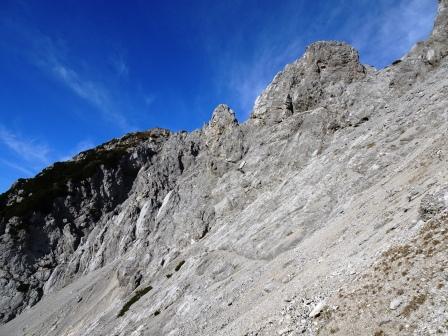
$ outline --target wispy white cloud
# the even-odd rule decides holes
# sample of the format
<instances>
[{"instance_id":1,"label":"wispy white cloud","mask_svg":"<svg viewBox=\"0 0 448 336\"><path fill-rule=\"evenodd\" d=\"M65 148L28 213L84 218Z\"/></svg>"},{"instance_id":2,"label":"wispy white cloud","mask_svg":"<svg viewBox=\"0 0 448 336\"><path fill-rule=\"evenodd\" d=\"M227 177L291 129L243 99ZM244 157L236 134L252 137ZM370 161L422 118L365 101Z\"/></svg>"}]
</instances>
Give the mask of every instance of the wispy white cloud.
<instances>
[{"instance_id":1,"label":"wispy white cloud","mask_svg":"<svg viewBox=\"0 0 448 336\"><path fill-rule=\"evenodd\" d=\"M50 161L49 157L50 153L50 148L46 145L38 142L34 140L29 140L22 137L6 129L4 126L0 125L0 143L7 147L10 150L15 153L18 157L24 161L40 165L43 164L48 164Z\"/></svg>"},{"instance_id":2,"label":"wispy white cloud","mask_svg":"<svg viewBox=\"0 0 448 336\"><path fill-rule=\"evenodd\" d=\"M239 112L244 118L248 117L257 96L261 93L272 78L274 69L277 69L279 65L276 62L276 57L265 49L265 53L260 53L255 61L251 64L239 64L238 61L233 62L227 66L227 71L224 72L221 78L216 81L223 83L232 90L237 99L236 98L238 106L236 108L240 110ZM272 57L268 56L268 53L272 55Z\"/></svg>"},{"instance_id":3,"label":"wispy white cloud","mask_svg":"<svg viewBox=\"0 0 448 336\"><path fill-rule=\"evenodd\" d=\"M54 64L49 64L48 70L52 72L54 76L81 98L95 107L101 112L104 118L117 125L126 131L131 128L125 116L119 112L108 91L100 84L81 77L80 74L71 68L59 62L55 62Z\"/></svg>"},{"instance_id":4,"label":"wispy white cloud","mask_svg":"<svg viewBox=\"0 0 448 336\"><path fill-rule=\"evenodd\" d=\"M111 64L115 71L119 77L126 77L128 76L130 71L129 66L122 55L113 55L111 58Z\"/></svg>"},{"instance_id":5,"label":"wispy white cloud","mask_svg":"<svg viewBox=\"0 0 448 336\"><path fill-rule=\"evenodd\" d=\"M272 30L271 22L262 27L258 33L247 38L243 29L234 35L230 43L224 49L219 43L210 40L206 42L211 58L217 60L215 68L215 81L217 86L223 86L230 91L234 100L235 108L240 117L245 119L249 116L256 98L265 89L276 73L289 63L296 59L303 50L305 38L304 34L297 34L302 23L299 19L305 7L305 1L281 2L282 13L296 13L295 19L284 20L275 26L275 30ZM240 52L247 48L248 42L252 46L251 51L247 56Z\"/></svg>"},{"instance_id":6,"label":"wispy white cloud","mask_svg":"<svg viewBox=\"0 0 448 336\"><path fill-rule=\"evenodd\" d=\"M365 0L350 1L340 0L337 5L332 1L319 2L311 19L307 17L307 11L310 6L306 1L298 1L282 2L283 8L280 17L286 18L275 25L268 24L256 34L249 37L244 35L244 26L240 31L241 36L236 35L233 41L224 48L212 41L206 41L212 59L218 59L215 78L217 86L224 85L231 94L244 119L248 117L256 98L282 68L301 56L308 44L317 40L332 38L349 42L360 51L362 59L377 66L382 67L393 61L392 57L400 57L407 52L416 41L426 38L431 30L436 5L434 0L399 0L392 3L388 0L373 1ZM252 50L250 56L240 54L250 44ZM354 5L358 10L353 11Z\"/></svg>"},{"instance_id":7,"label":"wispy white cloud","mask_svg":"<svg viewBox=\"0 0 448 336\"><path fill-rule=\"evenodd\" d=\"M101 115L103 119L119 127L124 131L133 129L126 117L122 112L120 107L119 96L102 81L94 80L89 74L89 67L84 64L84 72L78 65L79 62L73 62L69 56L70 52L66 41L54 38L29 25L6 18L0 18L0 28L10 30L16 37L15 44L16 52L22 55L32 64L38 67L43 73L56 79L80 98L95 108ZM115 57L113 65L120 76L129 74L129 69L123 58Z\"/></svg>"},{"instance_id":8,"label":"wispy white cloud","mask_svg":"<svg viewBox=\"0 0 448 336\"><path fill-rule=\"evenodd\" d=\"M369 16L367 23L358 21L354 17L351 24L347 24L344 28L349 41L361 51L361 56L365 59L374 61L381 66L387 65L390 61L391 56L399 58L405 55L416 42L428 38L431 31L436 9L436 1L430 0L401 0L392 5L387 1L378 1L373 7L379 15Z\"/></svg>"},{"instance_id":9,"label":"wispy white cloud","mask_svg":"<svg viewBox=\"0 0 448 336\"><path fill-rule=\"evenodd\" d=\"M29 177L34 175L34 172L31 170L16 163L12 162L8 160L2 159L0 157L0 162L5 165L11 168L24 174L25 174L25 176Z\"/></svg>"}]
</instances>

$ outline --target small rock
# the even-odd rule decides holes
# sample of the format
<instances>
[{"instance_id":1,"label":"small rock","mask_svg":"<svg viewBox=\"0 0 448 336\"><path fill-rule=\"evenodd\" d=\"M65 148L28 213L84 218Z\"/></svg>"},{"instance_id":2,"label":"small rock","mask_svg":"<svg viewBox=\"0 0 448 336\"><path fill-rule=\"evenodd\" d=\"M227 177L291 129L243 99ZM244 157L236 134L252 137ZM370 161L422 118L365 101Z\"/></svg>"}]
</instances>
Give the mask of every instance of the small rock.
<instances>
[{"instance_id":1,"label":"small rock","mask_svg":"<svg viewBox=\"0 0 448 336\"><path fill-rule=\"evenodd\" d=\"M314 318L318 316L319 316L323 309L326 305L326 304L325 300L323 300L319 302L310 313L309 316L310 318Z\"/></svg>"},{"instance_id":2,"label":"small rock","mask_svg":"<svg viewBox=\"0 0 448 336\"><path fill-rule=\"evenodd\" d=\"M284 302L288 302L288 303L292 301L293 299L293 297L289 296L285 296L284 301Z\"/></svg>"},{"instance_id":3,"label":"small rock","mask_svg":"<svg viewBox=\"0 0 448 336\"><path fill-rule=\"evenodd\" d=\"M273 291L274 289L274 285L271 283L270 283L266 285L263 290L267 293L269 293Z\"/></svg>"},{"instance_id":4,"label":"small rock","mask_svg":"<svg viewBox=\"0 0 448 336\"><path fill-rule=\"evenodd\" d=\"M402 303L402 299L400 298L394 298L396 299L392 300L389 306L390 309L393 310L397 309Z\"/></svg>"}]
</instances>

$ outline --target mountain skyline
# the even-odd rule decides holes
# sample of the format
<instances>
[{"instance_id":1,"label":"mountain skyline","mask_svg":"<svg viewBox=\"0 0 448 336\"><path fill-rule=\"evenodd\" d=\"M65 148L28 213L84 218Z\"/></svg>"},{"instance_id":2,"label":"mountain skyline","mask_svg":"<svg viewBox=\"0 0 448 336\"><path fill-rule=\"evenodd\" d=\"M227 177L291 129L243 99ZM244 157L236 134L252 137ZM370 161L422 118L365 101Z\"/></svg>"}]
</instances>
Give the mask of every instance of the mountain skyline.
<instances>
[{"instance_id":1,"label":"mountain skyline","mask_svg":"<svg viewBox=\"0 0 448 336\"><path fill-rule=\"evenodd\" d=\"M361 61L381 69L403 55L416 41L426 38L431 30L436 8L434 1L379 1L375 2L346 0L333 7L326 1L287 1L279 2L232 1L210 7L208 2L155 4L136 0L125 8L103 1L79 4L76 0L59 3L44 1L38 3L7 1L0 4L0 71L1 75L0 90L0 192L6 191L18 177L31 177L52 162L66 160L77 153L132 131L161 127L173 130L194 130L209 120L213 108L220 103L226 103L234 109L240 122L247 119L256 97L282 67L298 58L310 42L317 40L344 40L360 50Z\"/></svg>"}]
</instances>

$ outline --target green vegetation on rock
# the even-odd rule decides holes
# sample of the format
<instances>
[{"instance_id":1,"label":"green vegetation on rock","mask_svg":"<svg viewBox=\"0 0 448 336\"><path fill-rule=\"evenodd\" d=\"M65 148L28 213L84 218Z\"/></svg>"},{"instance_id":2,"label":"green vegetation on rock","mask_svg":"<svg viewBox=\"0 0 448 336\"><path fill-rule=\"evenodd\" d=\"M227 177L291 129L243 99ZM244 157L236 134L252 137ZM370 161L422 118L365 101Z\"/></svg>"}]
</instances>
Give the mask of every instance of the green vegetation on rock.
<instances>
[{"instance_id":1,"label":"green vegetation on rock","mask_svg":"<svg viewBox=\"0 0 448 336\"><path fill-rule=\"evenodd\" d=\"M15 185L8 191L0 195L0 217L6 220L14 216L29 216L34 212L49 213L55 201L59 197L63 197L68 194L67 185L69 181L76 183L91 178L100 172L101 167L109 168L116 167L127 153L127 149L136 145L136 143L150 137L146 132L134 135L133 141L129 141L129 136L125 137L120 143L116 143L112 149L105 149L104 145L97 148L86 151L80 154L78 159L71 161L61 162L57 162L45 169L33 178L27 179L19 179ZM18 194L19 190L24 200L6 206L9 194ZM133 176L137 173L136 169L129 167L122 172L126 176Z\"/></svg>"},{"instance_id":2,"label":"green vegetation on rock","mask_svg":"<svg viewBox=\"0 0 448 336\"><path fill-rule=\"evenodd\" d=\"M152 290L152 286L149 286L142 289L136 291L136 293L131 298L122 308L118 314L118 317L120 317L124 315L134 303L136 303L140 298L146 294L151 290Z\"/></svg>"},{"instance_id":3,"label":"green vegetation on rock","mask_svg":"<svg viewBox=\"0 0 448 336\"><path fill-rule=\"evenodd\" d=\"M176 273L178 271L179 271L184 264L185 262L185 260L183 260L178 263L178 264L175 268Z\"/></svg>"}]
</instances>

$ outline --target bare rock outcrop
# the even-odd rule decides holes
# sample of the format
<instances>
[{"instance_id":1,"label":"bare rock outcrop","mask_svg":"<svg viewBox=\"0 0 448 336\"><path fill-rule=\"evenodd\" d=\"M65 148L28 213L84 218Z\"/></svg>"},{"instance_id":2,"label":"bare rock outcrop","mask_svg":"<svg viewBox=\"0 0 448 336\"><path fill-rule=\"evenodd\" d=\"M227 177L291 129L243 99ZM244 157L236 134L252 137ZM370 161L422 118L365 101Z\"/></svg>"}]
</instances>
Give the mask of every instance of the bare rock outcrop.
<instances>
[{"instance_id":1,"label":"bare rock outcrop","mask_svg":"<svg viewBox=\"0 0 448 336\"><path fill-rule=\"evenodd\" d=\"M208 164L211 171L218 175L221 175L230 169L229 168L241 159L244 153L244 135L238 124L234 111L230 109L227 105L222 104L217 106L213 112L212 117L208 125L203 129L210 158Z\"/></svg>"},{"instance_id":2,"label":"bare rock outcrop","mask_svg":"<svg viewBox=\"0 0 448 336\"><path fill-rule=\"evenodd\" d=\"M0 258L2 273L0 290L3 303L0 307L0 317L3 322L7 322L26 307L34 305L44 294L44 283L48 292L63 267L65 276L71 279L70 274L79 272L84 269L83 265L68 265L74 253L83 249L86 237L102 222L104 214L112 212L127 198L140 168L151 159L157 149L170 136L167 131L155 129L149 132L132 134L80 154L70 161L57 163L41 172L34 179L20 180L6 193L1 196L0 235L1 233Z\"/></svg>"},{"instance_id":3,"label":"bare rock outcrop","mask_svg":"<svg viewBox=\"0 0 448 336\"><path fill-rule=\"evenodd\" d=\"M399 70L395 72L390 84L391 87L396 89L400 92L406 91L416 83L424 78L428 72L432 70L439 65L448 54L448 3L444 0L438 0L438 8L437 15L432 32L428 40L419 42L413 47L411 51L400 60L395 62Z\"/></svg>"},{"instance_id":4,"label":"bare rock outcrop","mask_svg":"<svg viewBox=\"0 0 448 336\"><path fill-rule=\"evenodd\" d=\"M446 262L446 187L448 183L448 117L447 0L441 0L432 35L391 66L381 70L360 64L358 52L343 42L318 42L308 47L303 57L284 68L258 98L248 121L239 124L229 106L219 105L213 112L210 122L194 132L171 132L160 129L130 134L78 155L71 161L54 164L32 179L18 181L9 191L0 196L0 311L0 335L297 335L359 335L361 331L368 335L446 332L446 271L439 266Z\"/></svg>"},{"instance_id":5,"label":"bare rock outcrop","mask_svg":"<svg viewBox=\"0 0 448 336\"><path fill-rule=\"evenodd\" d=\"M333 100L341 96L345 88L349 83L364 78L366 74L365 68L359 61L359 56L357 51L347 44L338 42L317 42L308 47L303 57L294 63L289 65L281 72L276 75L273 81L263 93L257 98L251 118L259 119L268 124L280 122L293 114L311 110Z\"/></svg>"}]
</instances>

